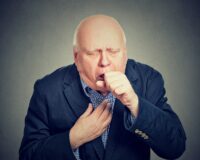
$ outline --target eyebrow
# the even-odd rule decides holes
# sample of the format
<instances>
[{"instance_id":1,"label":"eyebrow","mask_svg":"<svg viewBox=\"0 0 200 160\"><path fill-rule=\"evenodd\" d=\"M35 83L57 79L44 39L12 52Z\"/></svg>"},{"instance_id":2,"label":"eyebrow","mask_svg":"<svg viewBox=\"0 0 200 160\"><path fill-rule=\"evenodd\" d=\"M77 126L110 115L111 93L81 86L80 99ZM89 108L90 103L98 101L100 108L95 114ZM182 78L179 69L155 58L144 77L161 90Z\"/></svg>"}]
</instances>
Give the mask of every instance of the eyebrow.
<instances>
[{"instance_id":1,"label":"eyebrow","mask_svg":"<svg viewBox=\"0 0 200 160\"><path fill-rule=\"evenodd\" d=\"M86 52L92 52L102 50L101 48L97 48L92 50L89 50L83 47L79 49ZM114 48L110 47L105 49L107 50L105 51L110 51L114 50L118 52L119 50L120 52L120 48Z\"/></svg>"},{"instance_id":2,"label":"eyebrow","mask_svg":"<svg viewBox=\"0 0 200 160\"><path fill-rule=\"evenodd\" d=\"M120 48L106 48L106 50L110 51L115 50L116 51L120 51Z\"/></svg>"},{"instance_id":3,"label":"eyebrow","mask_svg":"<svg viewBox=\"0 0 200 160\"><path fill-rule=\"evenodd\" d=\"M120 51L120 48L114 48L110 47L105 49L107 50L105 51L110 51L115 50L116 51ZM93 50L89 50L85 49L85 51L87 51L91 52L95 51L104 50L100 48L97 48Z\"/></svg>"}]
</instances>

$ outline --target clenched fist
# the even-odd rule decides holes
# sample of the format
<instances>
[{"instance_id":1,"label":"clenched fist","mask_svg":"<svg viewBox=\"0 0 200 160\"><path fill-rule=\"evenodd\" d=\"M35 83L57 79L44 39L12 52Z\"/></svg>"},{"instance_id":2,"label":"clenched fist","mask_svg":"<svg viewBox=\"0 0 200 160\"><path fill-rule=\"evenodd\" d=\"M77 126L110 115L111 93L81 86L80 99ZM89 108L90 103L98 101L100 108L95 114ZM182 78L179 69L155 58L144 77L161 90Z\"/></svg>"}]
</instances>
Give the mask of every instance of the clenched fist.
<instances>
[{"instance_id":1,"label":"clenched fist","mask_svg":"<svg viewBox=\"0 0 200 160\"><path fill-rule=\"evenodd\" d=\"M83 144L92 140L98 137L106 130L110 123L112 118L111 107L110 103L108 103L108 100L105 100L94 110L91 104L89 104L87 109L79 118L71 129L69 135L71 145L72 149L76 149L77 148Z\"/></svg>"},{"instance_id":2,"label":"clenched fist","mask_svg":"<svg viewBox=\"0 0 200 160\"><path fill-rule=\"evenodd\" d=\"M120 72L115 71L111 71L104 74L104 76L103 80L100 80L96 82L96 85L101 88L104 88L109 91L126 106L128 107L131 112L134 116L137 116L138 112L138 97L131 85L126 75Z\"/></svg>"}]
</instances>

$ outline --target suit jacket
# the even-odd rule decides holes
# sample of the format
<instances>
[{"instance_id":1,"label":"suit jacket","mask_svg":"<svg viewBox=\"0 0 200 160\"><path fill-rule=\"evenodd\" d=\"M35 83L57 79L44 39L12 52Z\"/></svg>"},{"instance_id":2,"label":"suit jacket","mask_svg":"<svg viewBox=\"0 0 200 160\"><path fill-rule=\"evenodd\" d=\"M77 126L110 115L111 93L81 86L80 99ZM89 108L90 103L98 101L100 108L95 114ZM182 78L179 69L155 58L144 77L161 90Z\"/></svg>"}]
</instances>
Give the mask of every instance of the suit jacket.
<instances>
[{"instance_id":1,"label":"suit jacket","mask_svg":"<svg viewBox=\"0 0 200 160\"><path fill-rule=\"evenodd\" d=\"M164 82L162 77L159 72L148 66L134 61L135 60L128 60L125 73L139 98L139 113L133 124L130 124L129 120L130 112L119 100L116 100L106 148L105 150L101 141L101 136L79 147L82 160L137 160L146 160L150 159L150 148L158 155L164 158L169 159L177 158L184 152L186 139L184 131L178 116L174 113L167 101L165 95ZM80 78L75 64L59 69L37 81L34 86L34 91L29 106L25 121L24 135L19 152L19 160L74 160L76 159L71 148L69 140L69 131L80 116L86 109L90 101L86 95L85 95L80 82Z\"/></svg>"}]
</instances>

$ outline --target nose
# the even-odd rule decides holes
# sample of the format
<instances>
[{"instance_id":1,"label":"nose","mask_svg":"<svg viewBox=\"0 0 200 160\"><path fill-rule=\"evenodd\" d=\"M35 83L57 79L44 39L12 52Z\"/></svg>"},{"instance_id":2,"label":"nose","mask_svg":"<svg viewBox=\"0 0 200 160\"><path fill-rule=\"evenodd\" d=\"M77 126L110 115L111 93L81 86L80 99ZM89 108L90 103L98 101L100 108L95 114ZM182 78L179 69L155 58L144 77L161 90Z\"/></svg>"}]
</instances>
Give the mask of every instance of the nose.
<instances>
[{"instance_id":1,"label":"nose","mask_svg":"<svg viewBox=\"0 0 200 160\"><path fill-rule=\"evenodd\" d=\"M101 51L99 63L100 68L101 67L106 67L110 65L110 61L106 52L105 51Z\"/></svg>"}]
</instances>

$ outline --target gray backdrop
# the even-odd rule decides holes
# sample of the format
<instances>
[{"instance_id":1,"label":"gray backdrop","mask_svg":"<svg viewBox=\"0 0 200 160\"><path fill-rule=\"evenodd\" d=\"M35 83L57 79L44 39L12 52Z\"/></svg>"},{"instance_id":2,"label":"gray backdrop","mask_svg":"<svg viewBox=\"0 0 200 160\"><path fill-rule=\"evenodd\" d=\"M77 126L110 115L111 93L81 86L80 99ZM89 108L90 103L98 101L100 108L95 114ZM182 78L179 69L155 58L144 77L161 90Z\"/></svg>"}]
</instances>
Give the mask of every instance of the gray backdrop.
<instances>
[{"instance_id":1,"label":"gray backdrop","mask_svg":"<svg viewBox=\"0 0 200 160\"><path fill-rule=\"evenodd\" d=\"M199 99L199 91L200 87L199 83L200 77L199 73L200 31L200 15L199 6L197 1L175 0L162 1L154 0L97 0L99 1L91 0L56 0L22 0L21 0L0 2L0 67L1 71L0 88L0 160L14 160L18 158L18 151L23 133L24 121L28 105L33 89L33 85L36 79L40 78L59 67L69 64L73 62L72 49L72 39L74 29L81 19L89 15L100 13L111 15L118 19L123 26L127 36L129 57L141 62L149 64L162 73L165 80L165 84L169 101L179 116L187 133L187 146L186 151L180 160L197 160L200 156L200 145L198 137L200 135L198 114L200 105ZM153 159L160 160L156 155L152 154Z\"/></svg>"}]
</instances>

